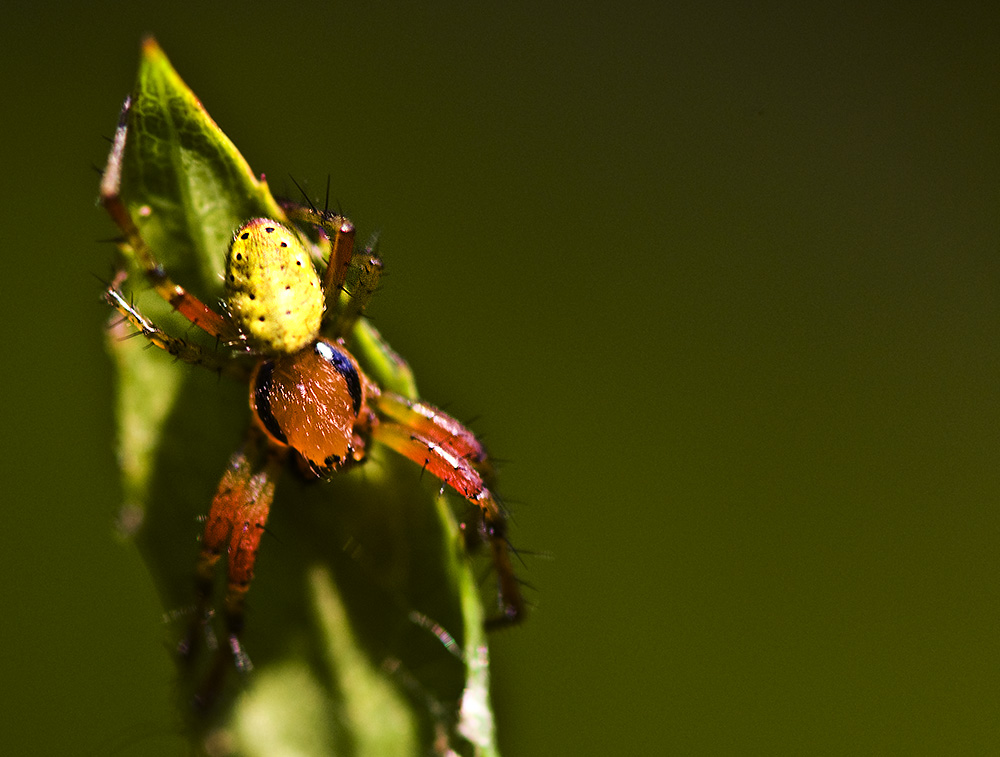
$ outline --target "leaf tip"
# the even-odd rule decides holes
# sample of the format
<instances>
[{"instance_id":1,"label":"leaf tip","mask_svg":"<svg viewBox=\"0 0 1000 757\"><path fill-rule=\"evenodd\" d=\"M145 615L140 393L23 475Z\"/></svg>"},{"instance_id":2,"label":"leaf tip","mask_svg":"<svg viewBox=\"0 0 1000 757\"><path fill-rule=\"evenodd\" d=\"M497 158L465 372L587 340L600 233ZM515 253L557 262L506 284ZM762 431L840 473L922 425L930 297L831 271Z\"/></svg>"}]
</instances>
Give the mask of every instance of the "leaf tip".
<instances>
[{"instance_id":1,"label":"leaf tip","mask_svg":"<svg viewBox=\"0 0 1000 757\"><path fill-rule=\"evenodd\" d=\"M155 38L151 33L143 37L141 45L143 56L148 60L152 60L163 56L164 54L161 48Z\"/></svg>"}]
</instances>

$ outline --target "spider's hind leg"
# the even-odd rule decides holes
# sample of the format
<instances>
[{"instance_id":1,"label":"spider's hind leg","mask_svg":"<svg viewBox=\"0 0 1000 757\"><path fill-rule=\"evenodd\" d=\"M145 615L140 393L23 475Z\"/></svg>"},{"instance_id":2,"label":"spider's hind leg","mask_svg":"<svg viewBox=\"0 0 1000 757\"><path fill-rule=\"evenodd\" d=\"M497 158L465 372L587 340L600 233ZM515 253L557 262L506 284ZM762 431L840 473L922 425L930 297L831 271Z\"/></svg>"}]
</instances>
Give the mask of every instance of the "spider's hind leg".
<instances>
[{"instance_id":1,"label":"spider's hind leg","mask_svg":"<svg viewBox=\"0 0 1000 757\"><path fill-rule=\"evenodd\" d=\"M124 102L100 186L100 200L123 234L121 246L130 251L152 286L163 299L194 325L223 342L234 343L241 341L242 336L228 320L170 278L141 234L121 195L121 183L131 109L131 97Z\"/></svg>"},{"instance_id":2,"label":"spider's hind leg","mask_svg":"<svg viewBox=\"0 0 1000 757\"><path fill-rule=\"evenodd\" d=\"M239 379L245 379L248 375L247 366L242 362L233 359L228 350L221 352L210 350L188 340L172 336L144 316L132 302L118 288L118 276L116 281L108 286L104 293L104 299L122 315L124 319L134 327L137 333L128 336L141 334L150 344L189 364L202 367L217 373L230 375Z\"/></svg>"},{"instance_id":3,"label":"spider's hind leg","mask_svg":"<svg viewBox=\"0 0 1000 757\"><path fill-rule=\"evenodd\" d=\"M355 249L355 228L352 222L343 215L325 209L321 211L311 204L306 206L290 201L282 201L281 205L289 219L298 224L306 224L321 228L325 234L329 250L322 282L327 313L332 316L329 334L335 338L346 337L353 329L357 321L364 313L380 283L383 267L374 238L361 249Z\"/></svg>"}]
</instances>

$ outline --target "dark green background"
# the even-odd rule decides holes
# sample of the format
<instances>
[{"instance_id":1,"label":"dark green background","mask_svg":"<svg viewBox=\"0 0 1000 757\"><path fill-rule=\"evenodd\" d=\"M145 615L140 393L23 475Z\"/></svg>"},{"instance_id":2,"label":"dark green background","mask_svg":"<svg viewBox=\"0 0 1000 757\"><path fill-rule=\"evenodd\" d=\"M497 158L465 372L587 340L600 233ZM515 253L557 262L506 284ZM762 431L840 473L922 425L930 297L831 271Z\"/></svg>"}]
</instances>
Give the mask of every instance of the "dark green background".
<instances>
[{"instance_id":1,"label":"dark green background","mask_svg":"<svg viewBox=\"0 0 1000 757\"><path fill-rule=\"evenodd\" d=\"M141 34L153 31L178 69L254 167L281 188L288 172L320 188L331 173L335 195L363 231L380 228L390 277L371 314L395 347L412 361L424 396L475 422L504 466L501 489L515 504L515 544L555 558L526 557L536 610L525 627L493 637L494 675L501 745L506 755L671 753L987 753L1000 749L1000 403L996 400L1000 367L1000 106L1000 12L981 2L927 10L792 4L651 7L465 3L229 5L210 10L177 1L163 8L132 3L6 10L0 47L4 322L4 517L0 537L3 754L179 754L170 711L171 665L162 647L161 609L140 559L112 536L119 493L112 454L111 369L102 349L99 275L108 272L112 226L95 204L97 177L122 97L132 86Z\"/></svg>"}]
</instances>

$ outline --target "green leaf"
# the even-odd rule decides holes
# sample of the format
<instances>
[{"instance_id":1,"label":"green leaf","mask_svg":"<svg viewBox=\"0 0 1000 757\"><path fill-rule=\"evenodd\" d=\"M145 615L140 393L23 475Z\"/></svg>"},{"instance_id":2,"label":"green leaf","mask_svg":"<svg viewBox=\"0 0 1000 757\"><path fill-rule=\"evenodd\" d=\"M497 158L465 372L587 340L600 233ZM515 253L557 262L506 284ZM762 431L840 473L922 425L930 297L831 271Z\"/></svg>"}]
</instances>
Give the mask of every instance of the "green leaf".
<instances>
[{"instance_id":1,"label":"green leaf","mask_svg":"<svg viewBox=\"0 0 1000 757\"><path fill-rule=\"evenodd\" d=\"M231 670L220 704L207 715L196 714L190 704L208 664L178 667L177 699L196 751L252 755L296 755L496 754L489 694L488 653L478 590L453 511L415 466L376 446L365 464L325 482L306 482L290 473L280 481L250 594L244 645L255 667L242 676ZM159 589L168 617L168 648L173 648L190 623L200 516L206 513L227 460L240 442L249 420L246 386L185 365L127 335L127 325L109 327L108 348L117 368L118 450L123 486L122 532L138 546ZM141 233L171 277L211 304L219 298L224 252L234 229L251 217L285 218L278 204L177 74L156 43L147 39L128 118L121 188L122 200ZM411 374L363 319L349 343L370 374L410 395L416 393ZM144 282L126 247L126 263L137 307L159 326L176 335L215 346L169 308Z\"/></svg>"}]
</instances>

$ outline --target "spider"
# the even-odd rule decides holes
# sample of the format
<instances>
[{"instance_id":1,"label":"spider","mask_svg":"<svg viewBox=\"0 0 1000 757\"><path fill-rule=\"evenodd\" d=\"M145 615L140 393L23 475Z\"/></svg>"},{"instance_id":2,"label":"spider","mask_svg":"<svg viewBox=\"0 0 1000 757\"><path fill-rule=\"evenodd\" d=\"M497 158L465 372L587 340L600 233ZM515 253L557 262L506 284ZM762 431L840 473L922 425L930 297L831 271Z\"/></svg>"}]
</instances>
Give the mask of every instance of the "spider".
<instances>
[{"instance_id":1,"label":"spider","mask_svg":"<svg viewBox=\"0 0 1000 757\"><path fill-rule=\"evenodd\" d=\"M101 201L119 227L127 245L154 291L186 319L214 339L221 348L213 350L166 332L147 318L121 291L125 273L119 273L103 292L106 300L152 345L189 364L197 365L247 381L250 421L245 443L232 455L224 471L204 525L195 571L196 611L192 626L178 648L182 660L194 658L213 606L214 573L225 555L227 588L222 606L227 645L219 645L213 671L199 696L207 705L214 696L225 667L247 672L252 666L242 643L245 599L253 577L255 561L280 474L289 466L308 477L322 478L365 461L368 446L379 443L410 459L473 504L480 516L471 537L487 542L497 576L500 613L486 622L489 629L517 623L524 618L524 605L512 565L504 512L491 488L492 470L485 448L463 424L429 404L384 389L366 375L343 341L375 290L382 264L371 247L355 252L353 223L341 215L289 202L280 203L289 221L253 217L235 230L227 253L224 297L220 313L172 280L142 236L120 194L121 176L131 102L126 99L101 184ZM304 234L310 227L330 251L321 273L317 271ZM340 298L350 270L357 271L350 298Z\"/></svg>"}]
</instances>

